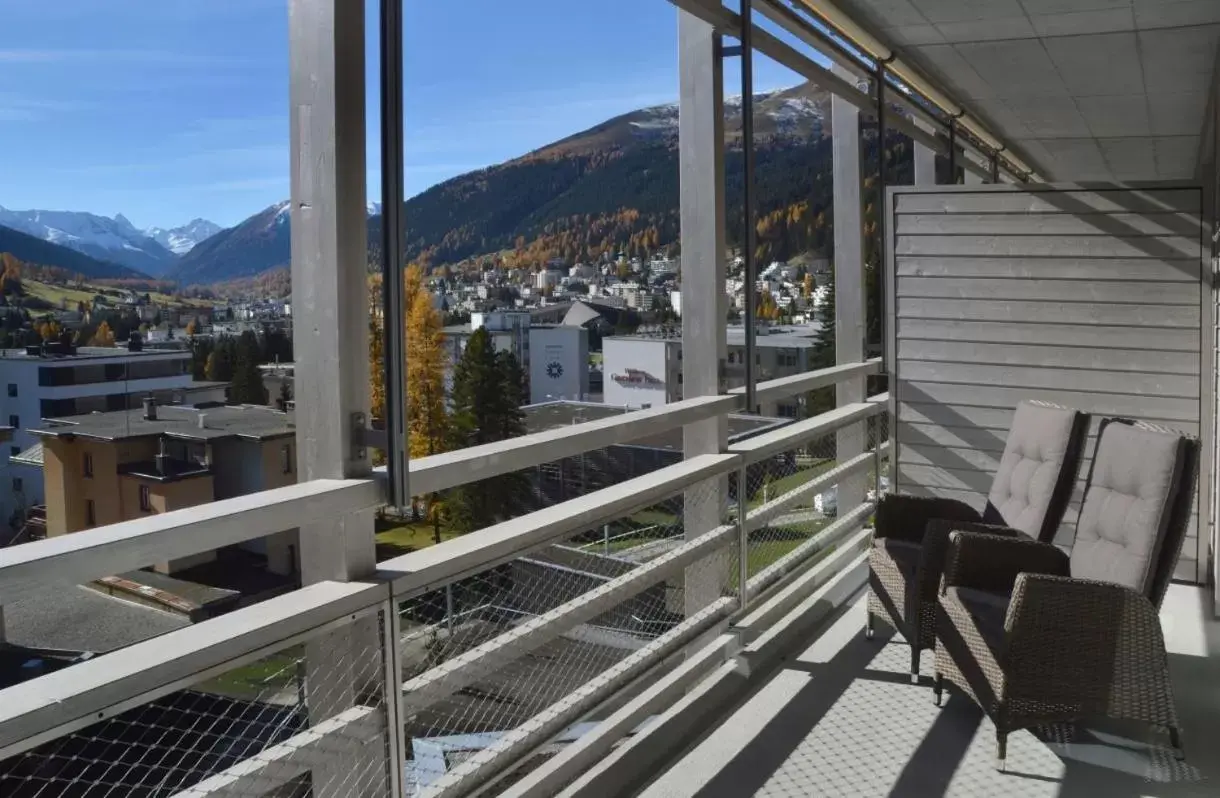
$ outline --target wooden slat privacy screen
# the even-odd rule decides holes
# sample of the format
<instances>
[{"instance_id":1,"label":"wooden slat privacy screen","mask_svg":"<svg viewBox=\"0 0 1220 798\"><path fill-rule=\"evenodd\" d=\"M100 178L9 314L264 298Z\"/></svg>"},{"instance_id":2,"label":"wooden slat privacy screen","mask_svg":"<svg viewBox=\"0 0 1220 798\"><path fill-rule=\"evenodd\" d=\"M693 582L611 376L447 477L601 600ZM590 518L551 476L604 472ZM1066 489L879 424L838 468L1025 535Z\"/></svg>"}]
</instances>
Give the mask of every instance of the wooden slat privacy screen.
<instances>
[{"instance_id":1,"label":"wooden slat privacy screen","mask_svg":"<svg viewBox=\"0 0 1220 798\"><path fill-rule=\"evenodd\" d=\"M1211 440L1213 367L1210 267L1205 270L1201 188L1197 186L1000 186L894 187L887 198L887 366L895 424L894 487L900 492L957 497L981 507L989 490L1017 401L1040 398L1103 416L1122 415L1164 424ZM1179 579L1204 583L1209 538L1193 523L1176 572ZM1095 418L1072 504L1056 542L1070 545L1097 426ZM1206 445L1200 485L1210 485L1212 446ZM1197 518L1207 519L1208 490L1201 490Z\"/></svg>"}]
</instances>

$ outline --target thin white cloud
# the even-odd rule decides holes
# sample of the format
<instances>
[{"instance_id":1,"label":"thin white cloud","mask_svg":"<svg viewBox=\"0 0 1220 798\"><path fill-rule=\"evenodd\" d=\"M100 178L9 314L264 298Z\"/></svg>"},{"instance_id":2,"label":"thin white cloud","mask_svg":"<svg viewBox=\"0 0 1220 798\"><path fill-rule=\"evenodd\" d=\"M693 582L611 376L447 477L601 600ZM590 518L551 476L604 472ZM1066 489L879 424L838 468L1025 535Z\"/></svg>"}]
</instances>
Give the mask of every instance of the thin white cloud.
<instances>
[{"instance_id":1,"label":"thin white cloud","mask_svg":"<svg viewBox=\"0 0 1220 798\"><path fill-rule=\"evenodd\" d=\"M205 67L244 66L257 62L253 59L237 57L155 50L122 49L0 49L0 63L11 64L52 64L90 62L99 62L111 64L128 64L144 66L196 66Z\"/></svg>"}]
</instances>

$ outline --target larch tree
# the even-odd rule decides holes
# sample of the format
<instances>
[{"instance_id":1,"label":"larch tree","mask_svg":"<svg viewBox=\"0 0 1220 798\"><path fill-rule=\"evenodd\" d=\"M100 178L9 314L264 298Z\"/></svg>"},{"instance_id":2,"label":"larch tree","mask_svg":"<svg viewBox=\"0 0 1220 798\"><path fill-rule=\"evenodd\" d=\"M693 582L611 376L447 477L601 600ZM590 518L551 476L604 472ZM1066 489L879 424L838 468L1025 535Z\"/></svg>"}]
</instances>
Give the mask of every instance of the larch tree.
<instances>
[{"instance_id":1,"label":"larch tree","mask_svg":"<svg viewBox=\"0 0 1220 798\"><path fill-rule=\"evenodd\" d=\"M406 359L407 404L406 409L409 451L411 458L419 458L440 453L446 450L449 441L448 420L446 411L444 374L445 362L444 338L440 315L434 307L431 294L423 289L415 291L407 316ZM438 494L433 494L427 498L428 515L433 525L435 542L440 543L440 520L441 508Z\"/></svg>"},{"instance_id":2,"label":"larch tree","mask_svg":"<svg viewBox=\"0 0 1220 798\"><path fill-rule=\"evenodd\" d=\"M88 342L90 346L105 347L114 347L116 339L115 335L107 321L103 320L98 326L93 336Z\"/></svg>"}]
</instances>

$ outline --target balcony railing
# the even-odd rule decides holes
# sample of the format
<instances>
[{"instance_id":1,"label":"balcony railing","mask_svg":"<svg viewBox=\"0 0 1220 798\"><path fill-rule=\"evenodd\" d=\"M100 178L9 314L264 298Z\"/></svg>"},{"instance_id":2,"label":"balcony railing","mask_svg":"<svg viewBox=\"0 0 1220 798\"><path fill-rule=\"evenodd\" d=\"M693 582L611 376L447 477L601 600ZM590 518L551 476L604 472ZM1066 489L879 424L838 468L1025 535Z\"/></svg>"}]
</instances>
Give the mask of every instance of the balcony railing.
<instances>
[{"instance_id":1,"label":"balcony railing","mask_svg":"<svg viewBox=\"0 0 1220 798\"><path fill-rule=\"evenodd\" d=\"M483 789L546 795L609 752L616 743L678 699L695 679L747 649L783 616L842 574L858 583L870 516L888 450L885 395L830 411L452 540L384 562L352 582L322 581L249 607L0 690L0 795L53 795L70 783L74 795L249 796L299 788L320 796L383 795L461 796ZM0 550L0 604L16 600L32 587L69 586L293 529L316 530L320 519L343 519L344 546L372 538L370 511L383 501L377 480L321 480ZM411 491L430 493L641 438L740 409L742 396L730 392L411 462ZM761 383L758 395L778 399L879 372L877 360ZM598 547L608 524L649 531Z\"/></svg>"}]
</instances>

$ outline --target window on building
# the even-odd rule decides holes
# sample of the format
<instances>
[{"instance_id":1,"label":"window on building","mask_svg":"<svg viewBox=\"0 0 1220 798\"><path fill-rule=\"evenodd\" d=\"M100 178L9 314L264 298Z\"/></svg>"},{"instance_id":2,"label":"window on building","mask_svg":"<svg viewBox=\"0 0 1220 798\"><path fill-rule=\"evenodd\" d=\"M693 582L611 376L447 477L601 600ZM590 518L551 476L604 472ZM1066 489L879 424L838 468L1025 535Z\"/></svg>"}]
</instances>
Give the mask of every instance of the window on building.
<instances>
[{"instance_id":1,"label":"window on building","mask_svg":"<svg viewBox=\"0 0 1220 798\"><path fill-rule=\"evenodd\" d=\"M139 485L139 495L140 509L144 512L150 512L152 508L151 505L150 488L146 485Z\"/></svg>"},{"instance_id":2,"label":"window on building","mask_svg":"<svg viewBox=\"0 0 1220 798\"><path fill-rule=\"evenodd\" d=\"M18 397L18 388L17 384L13 383L9 383L7 387L8 395L11 399L12 398Z\"/></svg>"},{"instance_id":3,"label":"window on building","mask_svg":"<svg viewBox=\"0 0 1220 798\"><path fill-rule=\"evenodd\" d=\"M91 527L96 525L95 505L93 499L87 499L85 503L86 525Z\"/></svg>"},{"instance_id":4,"label":"window on building","mask_svg":"<svg viewBox=\"0 0 1220 798\"><path fill-rule=\"evenodd\" d=\"M23 491L23 479L19 477L13 477L12 480L12 491L15 493L19 493Z\"/></svg>"},{"instance_id":5,"label":"window on building","mask_svg":"<svg viewBox=\"0 0 1220 798\"><path fill-rule=\"evenodd\" d=\"M92 478L94 474L93 465L93 458L91 453L85 452L83 456L83 475L87 478Z\"/></svg>"},{"instance_id":6,"label":"window on building","mask_svg":"<svg viewBox=\"0 0 1220 798\"><path fill-rule=\"evenodd\" d=\"M15 429L20 428L20 421L18 415L9 415L9 426Z\"/></svg>"},{"instance_id":7,"label":"window on building","mask_svg":"<svg viewBox=\"0 0 1220 798\"><path fill-rule=\"evenodd\" d=\"M283 474L289 474L293 473L294 465L292 453L292 448L291 444L286 444L281 447L280 457L281 455L281 466Z\"/></svg>"}]
</instances>

